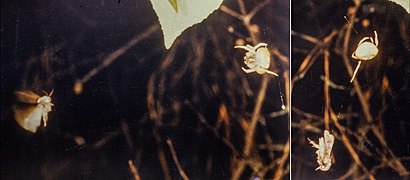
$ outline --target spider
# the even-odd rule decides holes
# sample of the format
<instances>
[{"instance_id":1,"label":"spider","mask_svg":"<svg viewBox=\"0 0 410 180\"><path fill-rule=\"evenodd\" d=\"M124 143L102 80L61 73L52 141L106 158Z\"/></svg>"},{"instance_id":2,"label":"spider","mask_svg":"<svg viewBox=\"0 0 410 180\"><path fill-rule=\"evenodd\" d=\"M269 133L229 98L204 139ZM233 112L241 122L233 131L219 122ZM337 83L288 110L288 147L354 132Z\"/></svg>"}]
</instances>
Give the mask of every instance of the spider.
<instances>
[{"instance_id":1,"label":"spider","mask_svg":"<svg viewBox=\"0 0 410 180\"><path fill-rule=\"evenodd\" d=\"M247 50L247 51L244 58L244 61L245 65L250 69L246 69L242 66L242 70L247 73L257 72L258 74L262 74L267 73L275 76L279 75L269 70L268 69L270 65L270 56L271 58L269 51L266 47L267 47L267 43L260 43L255 46L254 47L250 45L242 46L236 46L233 48L239 48Z\"/></svg>"},{"instance_id":2,"label":"spider","mask_svg":"<svg viewBox=\"0 0 410 180\"><path fill-rule=\"evenodd\" d=\"M350 81L350 83L353 82L353 81L362 62L363 61L365 61L373 59L378 53L378 38L377 33L378 32L374 31L375 36L374 41L372 37L365 37L359 41L357 49L353 52L352 57L352 58L356 59L359 61L356 67L352 77ZM370 41L370 42L368 41L369 39Z\"/></svg>"}]
</instances>

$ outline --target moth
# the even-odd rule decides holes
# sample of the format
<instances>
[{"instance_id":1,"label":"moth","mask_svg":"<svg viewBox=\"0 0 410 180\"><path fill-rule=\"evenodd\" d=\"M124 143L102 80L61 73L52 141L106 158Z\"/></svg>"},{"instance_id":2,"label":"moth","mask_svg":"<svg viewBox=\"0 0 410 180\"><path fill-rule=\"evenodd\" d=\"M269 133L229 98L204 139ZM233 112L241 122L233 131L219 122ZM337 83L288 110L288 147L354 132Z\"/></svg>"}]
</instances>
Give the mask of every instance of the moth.
<instances>
[{"instance_id":1,"label":"moth","mask_svg":"<svg viewBox=\"0 0 410 180\"><path fill-rule=\"evenodd\" d=\"M333 135L328 132L330 131L325 130L324 133L324 137L320 137L319 140L319 144L317 144L313 141L308 138L309 143L313 145L311 146L318 149L316 152L317 156L317 162L319 165L320 166L315 169L316 171L319 169L322 171L328 171L330 168L332 164L331 153L334 142L334 137Z\"/></svg>"},{"instance_id":2,"label":"moth","mask_svg":"<svg viewBox=\"0 0 410 180\"><path fill-rule=\"evenodd\" d=\"M31 91L17 91L15 93L17 100L20 104L13 106L13 112L14 118L18 124L20 126L24 129L33 133L35 133L43 120L43 126L46 127L48 119L48 114L52 109L53 104L51 102L51 95L53 94L53 90L49 94L45 92L45 96L41 96L41 97L37 94Z\"/></svg>"}]
</instances>

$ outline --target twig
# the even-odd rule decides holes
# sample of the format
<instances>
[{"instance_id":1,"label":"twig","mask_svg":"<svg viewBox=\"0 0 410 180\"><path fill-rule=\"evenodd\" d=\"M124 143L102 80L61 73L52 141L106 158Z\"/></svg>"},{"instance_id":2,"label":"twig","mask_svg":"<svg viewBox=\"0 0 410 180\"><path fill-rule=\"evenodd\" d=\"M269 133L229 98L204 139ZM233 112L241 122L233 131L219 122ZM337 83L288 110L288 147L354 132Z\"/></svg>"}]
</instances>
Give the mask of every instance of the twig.
<instances>
[{"instance_id":1,"label":"twig","mask_svg":"<svg viewBox=\"0 0 410 180\"><path fill-rule=\"evenodd\" d=\"M355 171L356 173L357 169L357 164L353 163L352 163L349 169L345 174L338 178L339 180L343 180L348 178L352 176Z\"/></svg>"},{"instance_id":2,"label":"twig","mask_svg":"<svg viewBox=\"0 0 410 180\"><path fill-rule=\"evenodd\" d=\"M337 33L336 29L335 31L334 29L331 33L324 38L318 43L315 46L311 51L305 58L302 62L302 64L300 65L298 70L295 76L292 78L291 87L293 87L293 84L297 81L304 78L305 74L309 71L310 68L314 63L321 52L322 49Z\"/></svg>"},{"instance_id":3,"label":"twig","mask_svg":"<svg viewBox=\"0 0 410 180\"><path fill-rule=\"evenodd\" d=\"M271 2L273 1L271 0L266 0L262 2L257 4L247 15L251 20L255 14L264 7Z\"/></svg>"},{"instance_id":4,"label":"twig","mask_svg":"<svg viewBox=\"0 0 410 180\"><path fill-rule=\"evenodd\" d=\"M317 44L321 42L320 40L316 38L309 35L308 35L294 31L291 31L291 35L293 35L305 40L314 44Z\"/></svg>"},{"instance_id":5,"label":"twig","mask_svg":"<svg viewBox=\"0 0 410 180\"><path fill-rule=\"evenodd\" d=\"M246 10L243 0L237 0L237 1L239 5L241 14L244 16L246 16L247 12L246 14Z\"/></svg>"},{"instance_id":6,"label":"twig","mask_svg":"<svg viewBox=\"0 0 410 180\"><path fill-rule=\"evenodd\" d=\"M280 110L275 112L271 112L269 115L269 117L274 118L286 115L288 114L288 110L284 109L286 110Z\"/></svg>"},{"instance_id":7,"label":"twig","mask_svg":"<svg viewBox=\"0 0 410 180\"><path fill-rule=\"evenodd\" d=\"M154 135L156 143L158 147L158 152L157 150L159 160L160 162L164 177L165 180L170 180L172 179L170 175L169 176L169 171L166 158L162 145L162 143L160 135L157 133L156 132L154 128Z\"/></svg>"},{"instance_id":8,"label":"twig","mask_svg":"<svg viewBox=\"0 0 410 180\"><path fill-rule=\"evenodd\" d=\"M141 178L140 178L138 170L134 164L132 160L128 160L129 167L135 179L136 180L141 180Z\"/></svg>"},{"instance_id":9,"label":"twig","mask_svg":"<svg viewBox=\"0 0 410 180\"><path fill-rule=\"evenodd\" d=\"M341 85L339 85L335 83L330 79L328 79L328 86L331 88L339 90L346 90L347 88L345 86ZM321 74L320 79L324 82L326 81L325 76L322 76Z\"/></svg>"},{"instance_id":10,"label":"twig","mask_svg":"<svg viewBox=\"0 0 410 180\"><path fill-rule=\"evenodd\" d=\"M346 135L345 132L344 128L338 121L337 117L334 113L332 109L330 107L330 116L334 123L336 127L337 127L341 134L342 141L353 159L368 177L369 179L374 180L375 180L374 176L369 171L363 164L358 155L354 149L350 141Z\"/></svg>"},{"instance_id":11,"label":"twig","mask_svg":"<svg viewBox=\"0 0 410 180\"><path fill-rule=\"evenodd\" d=\"M101 64L91 70L79 80L77 81L75 86L82 86L87 82L94 76L100 72L103 69L108 66L132 47L134 46L142 40L149 37L151 35L155 32L160 28L159 24L156 24L151 26L143 32L135 36L129 41L124 45L108 55L103 59Z\"/></svg>"},{"instance_id":12,"label":"twig","mask_svg":"<svg viewBox=\"0 0 410 180\"><path fill-rule=\"evenodd\" d=\"M221 5L220 10L238 19L242 21L243 17L242 19L242 16L233 10L224 5Z\"/></svg>"},{"instance_id":13,"label":"twig","mask_svg":"<svg viewBox=\"0 0 410 180\"><path fill-rule=\"evenodd\" d=\"M242 156L233 144L226 138L222 136L218 133L218 129L217 129L209 124L208 123L203 115L197 111L191 103L187 102L185 104L189 107L190 107L192 111L193 111L196 113L200 123L202 124L211 131L214 135L216 137L223 141L226 146L230 148L234 156Z\"/></svg>"},{"instance_id":14,"label":"twig","mask_svg":"<svg viewBox=\"0 0 410 180\"><path fill-rule=\"evenodd\" d=\"M324 114L324 120L325 128L326 130L330 130L329 121L329 111L331 107L330 99L329 84L330 79L329 64L329 53L328 49L325 49L324 52L324 72L325 76L324 87L324 97L325 101Z\"/></svg>"},{"instance_id":15,"label":"twig","mask_svg":"<svg viewBox=\"0 0 410 180\"><path fill-rule=\"evenodd\" d=\"M189 180L189 179L184 171L181 166L178 160L177 155L172 143L172 140L168 138L167 141L167 143L171 152L174 162L178 169L180 174L184 180Z\"/></svg>"},{"instance_id":16,"label":"twig","mask_svg":"<svg viewBox=\"0 0 410 180\"><path fill-rule=\"evenodd\" d=\"M283 169L284 165L285 165L289 155L290 151L290 138L288 138L288 140L283 151L282 157L280 159L279 164L274 175L274 178L272 179L277 180L282 179L283 173L284 175Z\"/></svg>"},{"instance_id":17,"label":"twig","mask_svg":"<svg viewBox=\"0 0 410 180\"><path fill-rule=\"evenodd\" d=\"M251 120L248 131L245 132L245 142L243 150L243 154L246 158L250 155L250 151L254 144L254 136L256 127L259 117L263 102L265 98L268 82L268 76L263 76L260 89L257 97ZM232 179L239 179L245 167L245 162L244 160L240 160L238 165L234 172L233 171Z\"/></svg>"},{"instance_id":18,"label":"twig","mask_svg":"<svg viewBox=\"0 0 410 180\"><path fill-rule=\"evenodd\" d=\"M322 119L323 118L317 115L305 112L295 107L292 107L292 112L296 113L297 114L301 115L309 119L317 120L321 121Z\"/></svg>"},{"instance_id":19,"label":"twig","mask_svg":"<svg viewBox=\"0 0 410 180\"><path fill-rule=\"evenodd\" d=\"M303 124L294 122L291 123L292 128L299 128L305 130L303 131L308 131L313 132L318 134L322 134L323 132L323 130L315 126L310 124L310 123Z\"/></svg>"}]
</instances>

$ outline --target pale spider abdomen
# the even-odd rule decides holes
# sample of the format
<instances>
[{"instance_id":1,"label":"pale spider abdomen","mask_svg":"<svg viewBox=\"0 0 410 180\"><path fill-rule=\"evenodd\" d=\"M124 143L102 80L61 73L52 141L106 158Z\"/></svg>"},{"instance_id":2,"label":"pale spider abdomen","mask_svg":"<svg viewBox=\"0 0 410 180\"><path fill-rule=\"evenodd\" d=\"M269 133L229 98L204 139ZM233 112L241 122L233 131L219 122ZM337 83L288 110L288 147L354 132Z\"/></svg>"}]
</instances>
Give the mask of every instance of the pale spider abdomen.
<instances>
[{"instance_id":1,"label":"pale spider abdomen","mask_svg":"<svg viewBox=\"0 0 410 180\"><path fill-rule=\"evenodd\" d=\"M354 54L354 58L360 60L370 60L374 58L378 53L378 48L373 43L369 42L363 42L363 43L359 45Z\"/></svg>"}]
</instances>

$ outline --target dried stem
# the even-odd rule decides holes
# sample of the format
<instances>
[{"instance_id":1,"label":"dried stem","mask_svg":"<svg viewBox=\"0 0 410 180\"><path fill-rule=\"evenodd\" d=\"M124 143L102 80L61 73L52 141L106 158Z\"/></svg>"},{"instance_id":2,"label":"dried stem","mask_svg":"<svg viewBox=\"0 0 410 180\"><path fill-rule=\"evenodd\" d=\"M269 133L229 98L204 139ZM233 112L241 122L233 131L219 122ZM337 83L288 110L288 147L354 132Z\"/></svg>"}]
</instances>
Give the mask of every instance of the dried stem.
<instances>
[{"instance_id":1,"label":"dried stem","mask_svg":"<svg viewBox=\"0 0 410 180\"><path fill-rule=\"evenodd\" d=\"M243 16L246 16L247 13L246 12L245 4L244 4L243 0L237 0L238 4L240 8L240 11Z\"/></svg>"},{"instance_id":2,"label":"dried stem","mask_svg":"<svg viewBox=\"0 0 410 180\"><path fill-rule=\"evenodd\" d=\"M264 7L271 2L273 1L271 0L264 0L264 1L255 6L247 15L250 19L252 19L256 13Z\"/></svg>"},{"instance_id":3,"label":"dried stem","mask_svg":"<svg viewBox=\"0 0 410 180\"><path fill-rule=\"evenodd\" d=\"M276 180L282 179L283 173L284 175L284 170L283 168L287 161L289 156L290 150L290 138L288 138L288 140L283 151L282 157L280 159L279 164L276 171L275 172L273 179Z\"/></svg>"},{"instance_id":4,"label":"dried stem","mask_svg":"<svg viewBox=\"0 0 410 180\"><path fill-rule=\"evenodd\" d=\"M170 180L172 179L169 173L168 165L167 162L165 154L162 146L162 142L161 138L159 134L154 131L154 135L156 143L158 147L158 151L157 152L159 161L160 161L161 166L164 177L165 180Z\"/></svg>"},{"instance_id":5,"label":"dried stem","mask_svg":"<svg viewBox=\"0 0 410 180\"><path fill-rule=\"evenodd\" d=\"M234 17L242 21L243 17L242 19L242 15L239 14L233 10L224 5L221 5L220 10L232 16L233 17Z\"/></svg>"},{"instance_id":6,"label":"dried stem","mask_svg":"<svg viewBox=\"0 0 410 180\"><path fill-rule=\"evenodd\" d=\"M337 117L334 113L332 109L330 107L330 116L334 123L336 127L337 127L341 134L342 141L353 159L368 177L370 179L374 180L375 178L363 164L358 155L354 149L350 141L345 133L345 128L341 125L340 124Z\"/></svg>"},{"instance_id":7,"label":"dried stem","mask_svg":"<svg viewBox=\"0 0 410 180\"><path fill-rule=\"evenodd\" d=\"M254 137L256 126L257 125L262 106L263 103L265 98L268 82L268 76L263 76L260 89L258 93L258 94L253 112L251 119L250 125L248 131L245 132L245 142L243 150L243 155L247 158L250 154L251 148L253 147L254 143ZM246 165L244 160L239 160L237 168L235 168L232 177L232 179L239 179L242 174L244 170Z\"/></svg>"},{"instance_id":8,"label":"dried stem","mask_svg":"<svg viewBox=\"0 0 410 180\"><path fill-rule=\"evenodd\" d=\"M171 139L167 139L167 143L171 152L174 162L178 169L180 174L184 180L189 180L188 176L186 174L182 168L178 160L176 152L173 146L172 140Z\"/></svg>"},{"instance_id":9,"label":"dried stem","mask_svg":"<svg viewBox=\"0 0 410 180\"><path fill-rule=\"evenodd\" d=\"M330 99L329 84L330 79L329 64L329 52L326 48L324 51L324 72L325 76L324 85L324 96L325 101L324 116L324 120L325 128L326 130L330 130L329 121L329 111L331 107Z\"/></svg>"},{"instance_id":10,"label":"dried stem","mask_svg":"<svg viewBox=\"0 0 410 180\"><path fill-rule=\"evenodd\" d=\"M299 68L295 76L292 78L291 87L293 87L294 83L298 81L299 80L304 78L306 73L310 70L311 67L314 63L321 53L323 47L325 47L328 42L338 33L336 32L338 31L334 30L332 32L315 45L315 46L311 51L305 58Z\"/></svg>"},{"instance_id":11,"label":"dried stem","mask_svg":"<svg viewBox=\"0 0 410 180\"><path fill-rule=\"evenodd\" d=\"M320 40L316 38L309 35L308 35L294 31L291 31L291 35L296 36L300 38L305 40L314 44L320 44L321 42Z\"/></svg>"},{"instance_id":12,"label":"dried stem","mask_svg":"<svg viewBox=\"0 0 410 180\"><path fill-rule=\"evenodd\" d=\"M125 53L132 47L134 46L142 40L147 38L154 33L160 28L159 24L151 25L148 29L141 33L135 36L123 46L119 48L113 52L107 55L102 61L100 65L90 70L84 77L77 81L76 86L81 86L88 82L91 78L97 74L103 69L108 66L118 58Z\"/></svg>"},{"instance_id":13,"label":"dried stem","mask_svg":"<svg viewBox=\"0 0 410 180\"><path fill-rule=\"evenodd\" d=\"M138 170L132 160L128 160L129 167L135 179L136 180L141 180L141 178L140 178Z\"/></svg>"}]
</instances>

